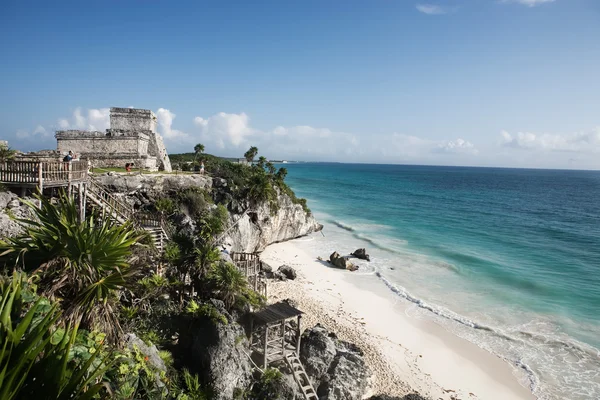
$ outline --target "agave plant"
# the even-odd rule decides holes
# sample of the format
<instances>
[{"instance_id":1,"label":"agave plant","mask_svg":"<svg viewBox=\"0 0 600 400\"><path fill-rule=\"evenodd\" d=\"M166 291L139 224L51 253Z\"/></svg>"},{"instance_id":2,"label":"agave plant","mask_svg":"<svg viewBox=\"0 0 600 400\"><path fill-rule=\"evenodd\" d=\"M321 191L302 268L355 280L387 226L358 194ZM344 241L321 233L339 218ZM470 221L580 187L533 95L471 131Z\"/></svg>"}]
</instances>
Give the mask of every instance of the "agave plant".
<instances>
[{"instance_id":1,"label":"agave plant","mask_svg":"<svg viewBox=\"0 0 600 400\"><path fill-rule=\"evenodd\" d=\"M7 400L35 399L82 400L97 398L104 385L99 381L109 366L99 347L90 348L89 357L86 361L77 363L72 356L72 350L78 331L76 324L72 329L69 325L64 329L57 329L56 324L60 316L57 304L51 304L47 299L39 298L31 303L26 301L27 296L34 297L24 289L24 278L20 273L14 273L11 281L5 279L0 285L0 399Z\"/></svg>"},{"instance_id":2,"label":"agave plant","mask_svg":"<svg viewBox=\"0 0 600 400\"><path fill-rule=\"evenodd\" d=\"M40 281L40 286L47 297L61 301L64 311L63 318L72 323L80 323L86 327L99 329L105 331L111 339L116 339L120 331L115 308L116 296L119 291L128 285L133 271L129 264L131 256L131 246L140 240L144 235L138 235L130 224L118 226L106 217L97 223L92 215L81 222L75 202L62 194L55 205L47 199L40 196L41 208L30 205L35 215L33 219L17 219L25 231L22 235L0 242L0 257L8 268L14 267L21 268Z\"/></svg>"}]
</instances>

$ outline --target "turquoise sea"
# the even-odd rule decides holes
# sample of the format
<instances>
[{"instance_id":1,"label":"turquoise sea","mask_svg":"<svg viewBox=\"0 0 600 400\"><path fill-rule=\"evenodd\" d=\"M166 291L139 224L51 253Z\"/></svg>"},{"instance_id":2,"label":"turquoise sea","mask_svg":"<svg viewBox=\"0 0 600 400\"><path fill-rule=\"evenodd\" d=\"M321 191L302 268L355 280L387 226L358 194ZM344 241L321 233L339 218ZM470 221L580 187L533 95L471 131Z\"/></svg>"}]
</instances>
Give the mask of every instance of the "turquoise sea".
<instances>
[{"instance_id":1,"label":"turquoise sea","mask_svg":"<svg viewBox=\"0 0 600 400\"><path fill-rule=\"evenodd\" d=\"M315 215L325 226L321 252L336 250L346 254L357 246L366 247L372 258L372 262L362 264L360 272L377 275L398 298L410 305L408 312L416 318L431 318L449 330L500 356L512 364L519 379L542 399L600 399L600 234L600 171L580 171L315 163L286 164L289 184L299 196L307 198Z\"/></svg>"}]
</instances>

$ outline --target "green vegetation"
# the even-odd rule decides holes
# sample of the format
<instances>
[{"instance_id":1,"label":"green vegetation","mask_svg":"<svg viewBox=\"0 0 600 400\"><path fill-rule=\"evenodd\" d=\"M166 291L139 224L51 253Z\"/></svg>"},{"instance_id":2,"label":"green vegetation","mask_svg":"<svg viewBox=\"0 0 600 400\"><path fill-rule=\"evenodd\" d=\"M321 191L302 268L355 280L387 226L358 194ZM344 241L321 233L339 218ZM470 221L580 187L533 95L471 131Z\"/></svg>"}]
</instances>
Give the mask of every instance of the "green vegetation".
<instances>
[{"instance_id":1,"label":"green vegetation","mask_svg":"<svg viewBox=\"0 0 600 400\"><path fill-rule=\"evenodd\" d=\"M100 329L106 332L111 340L115 340L120 332L120 327L115 310L118 300L117 293L127 286L127 281L134 272L130 267L131 246L139 241L143 235L137 234L129 223L121 226L112 223L108 217L97 223L93 215L80 222L77 206L63 194L59 197L56 205L46 198L38 197L41 202L40 208L30 205L36 218L16 220L25 228L25 233L20 236L0 241L0 255L8 264L17 266L26 272L34 274L44 295L52 299L61 299L63 311L62 318L73 324L79 324L90 329Z\"/></svg>"},{"instance_id":2,"label":"green vegetation","mask_svg":"<svg viewBox=\"0 0 600 400\"><path fill-rule=\"evenodd\" d=\"M25 275L15 272L11 279L3 279L0 285L0 339L2 346L0 353L0 368L2 375L0 382L0 398L8 400L33 399L90 399L99 394L105 387L97 381L108 368L108 357L100 352L101 344L94 343L82 352L77 351L76 341L79 334L77 324L73 325L67 324L64 328L58 327L57 323L61 315L58 304L52 303L46 298L36 296L26 281Z\"/></svg>"},{"instance_id":3,"label":"green vegetation","mask_svg":"<svg viewBox=\"0 0 600 400\"><path fill-rule=\"evenodd\" d=\"M253 146L244 154L244 158L249 162L253 162L253 161L256 156L258 152L258 148L254 146Z\"/></svg>"},{"instance_id":4,"label":"green vegetation","mask_svg":"<svg viewBox=\"0 0 600 400\"><path fill-rule=\"evenodd\" d=\"M250 288L246 279L237 267L224 261L215 245L216 239L224 233L230 217L229 211L242 213L267 203L273 213L277 210L279 194L286 194L296 203L306 205L304 199L298 199L284 182L287 172L284 167L278 170L262 156L254 166L237 164L203 153L203 146L197 145L191 157L200 157L213 177L225 179L210 192L197 188L170 191L144 202L140 212L158 215L174 229L162 255L158 254L147 234L138 231L132 223L116 224L104 215L91 212L87 218L81 218L75 201L63 194L54 199L39 197L40 206L29 204L35 217L28 219L16 219L23 229L23 235L0 240L0 399L21 400L37 398L46 400L97 399L131 400L136 399L207 400L212 398L210 380L189 353L191 339L204 329L226 329L250 308L264 305L265 299ZM267 371L256 388L258 395L239 389L234 398L266 398L282 381L274 371ZM124 332L136 334L135 343L124 342ZM155 345L159 348L149 358L148 353ZM253 160L259 149L251 148Z\"/></svg>"},{"instance_id":5,"label":"green vegetation","mask_svg":"<svg viewBox=\"0 0 600 400\"><path fill-rule=\"evenodd\" d=\"M5 162L14 160L16 156L16 150L11 149L11 148L4 144L0 144L0 162Z\"/></svg>"}]
</instances>

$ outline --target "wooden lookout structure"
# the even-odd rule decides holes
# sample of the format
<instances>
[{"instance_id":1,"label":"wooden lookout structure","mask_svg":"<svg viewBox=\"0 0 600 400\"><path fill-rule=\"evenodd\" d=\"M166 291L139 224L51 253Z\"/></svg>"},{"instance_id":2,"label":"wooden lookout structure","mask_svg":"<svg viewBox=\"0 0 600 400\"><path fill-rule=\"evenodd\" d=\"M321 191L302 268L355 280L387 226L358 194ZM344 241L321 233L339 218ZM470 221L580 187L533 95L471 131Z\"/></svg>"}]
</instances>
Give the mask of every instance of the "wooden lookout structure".
<instances>
[{"instance_id":1,"label":"wooden lookout structure","mask_svg":"<svg viewBox=\"0 0 600 400\"><path fill-rule=\"evenodd\" d=\"M23 196L28 189L42 191L47 188L51 188L62 187L67 188L68 192L72 194L73 186L85 184L88 179L88 165L87 161L78 161L64 162L52 161L48 162L28 161L11 161L0 163L0 182L8 187L21 189Z\"/></svg>"},{"instance_id":2,"label":"wooden lookout structure","mask_svg":"<svg viewBox=\"0 0 600 400\"><path fill-rule=\"evenodd\" d=\"M231 255L233 262L247 279L250 286L257 292L267 297L267 283L262 274L261 273L261 265L260 258L258 253L250 253L232 252Z\"/></svg>"},{"instance_id":3,"label":"wooden lookout structure","mask_svg":"<svg viewBox=\"0 0 600 400\"><path fill-rule=\"evenodd\" d=\"M22 196L26 195L28 190L33 193L38 192L42 194L48 189L63 188L70 197L76 197L78 202L80 218L84 220L87 200L91 200L89 204L101 210L103 217L111 219L122 225L130 220L139 228L147 231L152 238L158 251L162 253L165 242L168 238L167 227L162 218L142 216L131 206L113 194L88 173L89 165L87 161L73 161L69 162L53 161L31 161L18 160L0 163L0 183L14 190L20 190Z\"/></svg>"},{"instance_id":4,"label":"wooden lookout structure","mask_svg":"<svg viewBox=\"0 0 600 400\"><path fill-rule=\"evenodd\" d=\"M316 393L301 363L299 357L301 334L301 320L303 312L284 301L280 301L252 314L250 333L250 350L261 357L262 368L265 369L270 365L279 361L285 362L290 369L305 398L309 400L318 400ZM295 320L295 324L291 322Z\"/></svg>"}]
</instances>

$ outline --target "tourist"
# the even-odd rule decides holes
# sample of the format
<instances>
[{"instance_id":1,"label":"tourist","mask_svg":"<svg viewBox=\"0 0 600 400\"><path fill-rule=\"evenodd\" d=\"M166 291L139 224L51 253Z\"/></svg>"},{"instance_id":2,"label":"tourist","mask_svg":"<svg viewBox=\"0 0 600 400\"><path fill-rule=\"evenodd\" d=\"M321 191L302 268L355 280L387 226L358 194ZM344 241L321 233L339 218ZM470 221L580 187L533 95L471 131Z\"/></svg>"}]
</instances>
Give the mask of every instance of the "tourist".
<instances>
[{"instance_id":1,"label":"tourist","mask_svg":"<svg viewBox=\"0 0 600 400\"><path fill-rule=\"evenodd\" d=\"M70 152L63 158L63 162L71 162L73 159L74 158L73 153L72 151L68 151Z\"/></svg>"},{"instance_id":2,"label":"tourist","mask_svg":"<svg viewBox=\"0 0 600 400\"><path fill-rule=\"evenodd\" d=\"M132 164L130 163L126 163L125 168L127 173L131 172L131 170Z\"/></svg>"},{"instance_id":3,"label":"tourist","mask_svg":"<svg viewBox=\"0 0 600 400\"><path fill-rule=\"evenodd\" d=\"M203 161L201 161L200 172L202 174L204 174L205 169L205 165L204 165Z\"/></svg>"}]
</instances>

